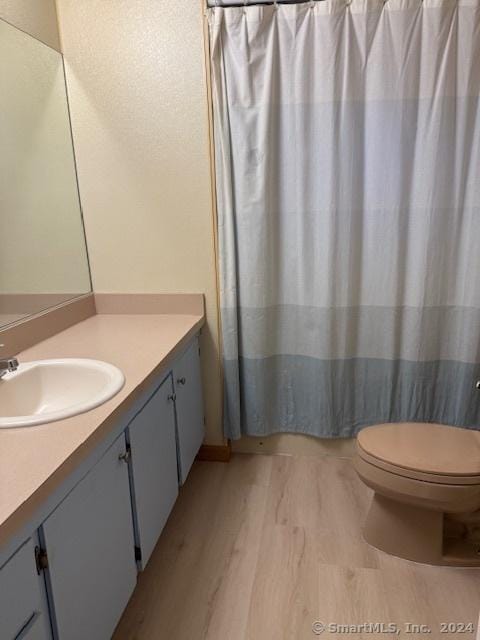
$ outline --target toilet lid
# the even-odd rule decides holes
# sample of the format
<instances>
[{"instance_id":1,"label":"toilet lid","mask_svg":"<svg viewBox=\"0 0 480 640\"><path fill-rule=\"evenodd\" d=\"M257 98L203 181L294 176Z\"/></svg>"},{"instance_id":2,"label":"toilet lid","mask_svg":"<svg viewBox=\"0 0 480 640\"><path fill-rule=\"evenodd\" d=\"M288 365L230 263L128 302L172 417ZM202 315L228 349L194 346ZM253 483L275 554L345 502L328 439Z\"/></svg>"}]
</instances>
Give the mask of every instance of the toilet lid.
<instances>
[{"instance_id":1,"label":"toilet lid","mask_svg":"<svg viewBox=\"0 0 480 640\"><path fill-rule=\"evenodd\" d=\"M462 428L430 423L390 423L365 428L357 436L358 444L368 455L392 466L419 472L448 476L480 476L480 432Z\"/></svg>"}]
</instances>

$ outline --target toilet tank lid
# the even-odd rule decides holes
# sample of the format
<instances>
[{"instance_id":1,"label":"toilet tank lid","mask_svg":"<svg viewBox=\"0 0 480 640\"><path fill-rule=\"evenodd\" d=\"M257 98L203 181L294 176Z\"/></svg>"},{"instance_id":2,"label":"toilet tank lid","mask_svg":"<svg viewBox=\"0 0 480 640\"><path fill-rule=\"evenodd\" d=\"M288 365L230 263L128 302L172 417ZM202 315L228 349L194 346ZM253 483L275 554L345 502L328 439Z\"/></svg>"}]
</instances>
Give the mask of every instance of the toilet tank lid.
<instances>
[{"instance_id":1,"label":"toilet tank lid","mask_svg":"<svg viewBox=\"0 0 480 640\"><path fill-rule=\"evenodd\" d=\"M421 472L453 476L461 476L480 475L480 431L432 423L418 423L406 422L382 424L365 428L357 436L359 446L368 454L392 465Z\"/></svg>"}]
</instances>

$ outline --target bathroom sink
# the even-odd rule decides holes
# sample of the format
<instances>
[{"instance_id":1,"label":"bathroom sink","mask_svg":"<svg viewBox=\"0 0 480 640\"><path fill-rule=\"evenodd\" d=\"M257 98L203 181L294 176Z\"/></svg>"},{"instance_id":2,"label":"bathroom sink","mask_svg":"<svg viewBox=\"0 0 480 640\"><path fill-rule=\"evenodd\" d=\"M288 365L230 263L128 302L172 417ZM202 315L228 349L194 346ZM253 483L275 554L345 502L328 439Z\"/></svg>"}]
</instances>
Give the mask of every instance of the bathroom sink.
<instances>
[{"instance_id":1,"label":"bathroom sink","mask_svg":"<svg viewBox=\"0 0 480 640\"><path fill-rule=\"evenodd\" d=\"M71 359L67 358L36 361L20 364L16 371L4 375L0 380L0 428L25 427L47 423L62 419L88 411L102 404L114 396L122 387L125 381L123 373L116 367L106 362L88 359Z\"/></svg>"}]
</instances>

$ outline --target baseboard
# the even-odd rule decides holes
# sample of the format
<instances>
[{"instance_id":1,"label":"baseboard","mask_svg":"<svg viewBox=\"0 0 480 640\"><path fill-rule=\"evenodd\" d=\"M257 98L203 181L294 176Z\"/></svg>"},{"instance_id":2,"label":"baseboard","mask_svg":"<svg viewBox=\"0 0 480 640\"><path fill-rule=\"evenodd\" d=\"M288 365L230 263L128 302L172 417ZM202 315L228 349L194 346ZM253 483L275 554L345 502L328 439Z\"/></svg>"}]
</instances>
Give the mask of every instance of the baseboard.
<instances>
[{"instance_id":1,"label":"baseboard","mask_svg":"<svg viewBox=\"0 0 480 640\"><path fill-rule=\"evenodd\" d=\"M203 461L230 462L231 453L231 446L229 440L226 445L202 445L197 455L197 460Z\"/></svg>"},{"instance_id":2,"label":"baseboard","mask_svg":"<svg viewBox=\"0 0 480 640\"><path fill-rule=\"evenodd\" d=\"M236 453L252 453L273 455L277 454L290 455L313 455L315 456L328 455L341 458L346 457L353 457L355 450L355 439L351 438L316 438L300 434L277 434L264 437L251 437L245 436L232 442L232 450Z\"/></svg>"}]
</instances>

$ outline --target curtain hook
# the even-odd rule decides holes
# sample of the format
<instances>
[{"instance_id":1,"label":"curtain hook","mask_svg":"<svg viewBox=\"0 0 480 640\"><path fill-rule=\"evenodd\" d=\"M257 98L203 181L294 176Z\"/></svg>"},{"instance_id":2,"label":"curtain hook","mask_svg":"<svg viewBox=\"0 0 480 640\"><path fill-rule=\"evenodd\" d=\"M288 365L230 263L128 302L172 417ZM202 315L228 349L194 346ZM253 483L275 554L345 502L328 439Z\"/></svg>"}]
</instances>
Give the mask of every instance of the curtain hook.
<instances>
[{"instance_id":1,"label":"curtain hook","mask_svg":"<svg viewBox=\"0 0 480 640\"><path fill-rule=\"evenodd\" d=\"M246 15L247 11L246 12L247 4L247 0L243 0L243 14Z\"/></svg>"}]
</instances>

